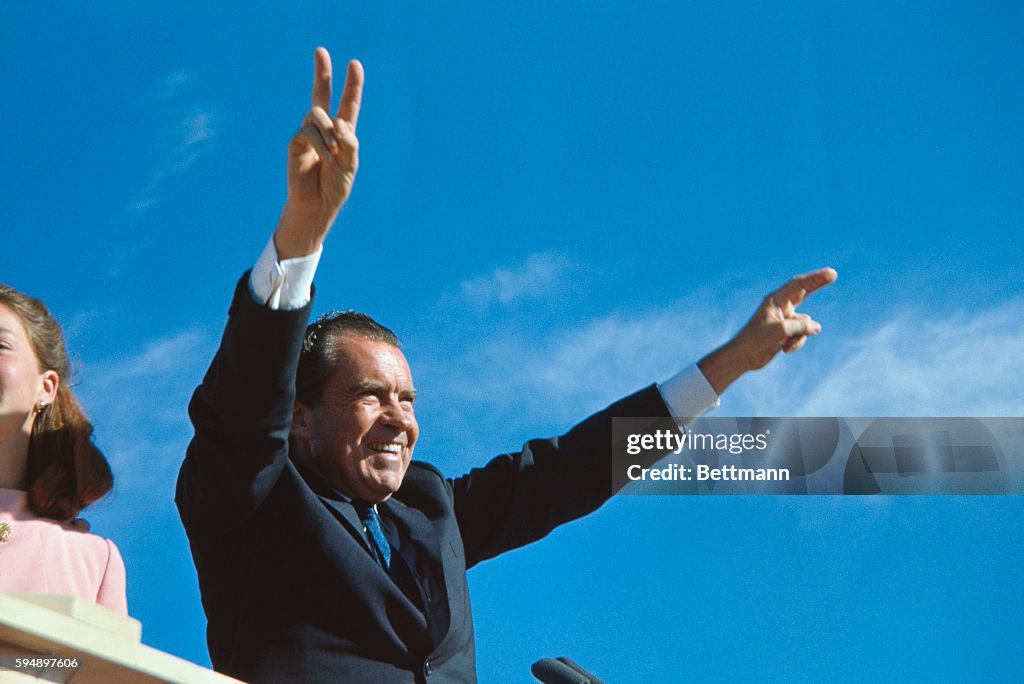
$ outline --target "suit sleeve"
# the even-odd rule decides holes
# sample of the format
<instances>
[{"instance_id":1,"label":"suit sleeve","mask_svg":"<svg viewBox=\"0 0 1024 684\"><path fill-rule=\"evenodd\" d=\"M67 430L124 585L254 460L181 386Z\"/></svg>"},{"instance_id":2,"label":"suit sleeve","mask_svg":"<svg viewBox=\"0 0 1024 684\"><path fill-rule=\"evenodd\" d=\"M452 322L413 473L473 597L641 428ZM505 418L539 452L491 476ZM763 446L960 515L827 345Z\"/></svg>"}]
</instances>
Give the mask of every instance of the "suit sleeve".
<instances>
[{"instance_id":1,"label":"suit sleeve","mask_svg":"<svg viewBox=\"0 0 1024 684\"><path fill-rule=\"evenodd\" d=\"M215 543L236 526L245 523L274 486L287 459L296 370L304 332L312 302L297 310L273 310L256 302L249 293L247 272L238 283L221 344L200 386L195 390L188 411L195 431L179 475L176 500L184 524L193 543Z\"/></svg>"},{"instance_id":2,"label":"suit sleeve","mask_svg":"<svg viewBox=\"0 0 1024 684\"><path fill-rule=\"evenodd\" d=\"M529 440L520 453L503 455L451 482L455 509L466 554L467 567L542 538L557 526L585 515L597 509L613 494L612 473L612 417L668 417L668 410L656 386L652 386L619 401L580 423L558 438Z\"/></svg>"}]
</instances>

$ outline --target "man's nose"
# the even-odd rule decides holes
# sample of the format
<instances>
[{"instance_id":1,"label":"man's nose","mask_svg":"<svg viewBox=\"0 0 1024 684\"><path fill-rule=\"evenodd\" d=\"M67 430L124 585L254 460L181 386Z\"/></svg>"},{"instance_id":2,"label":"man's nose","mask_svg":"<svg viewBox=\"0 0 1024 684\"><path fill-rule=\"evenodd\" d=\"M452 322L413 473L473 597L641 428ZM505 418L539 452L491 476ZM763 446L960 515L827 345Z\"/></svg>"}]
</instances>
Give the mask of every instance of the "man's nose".
<instances>
[{"instance_id":1,"label":"man's nose","mask_svg":"<svg viewBox=\"0 0 1024 684\"><path fill-rule=\"evenodd\" d=\"M380 416L381 422L389 426L395 427L403 431L410 429L414 423L414 418L412 412L404 409L399 402L392 401L387 403L382 409Z\"/></svg>"}]
</instances>

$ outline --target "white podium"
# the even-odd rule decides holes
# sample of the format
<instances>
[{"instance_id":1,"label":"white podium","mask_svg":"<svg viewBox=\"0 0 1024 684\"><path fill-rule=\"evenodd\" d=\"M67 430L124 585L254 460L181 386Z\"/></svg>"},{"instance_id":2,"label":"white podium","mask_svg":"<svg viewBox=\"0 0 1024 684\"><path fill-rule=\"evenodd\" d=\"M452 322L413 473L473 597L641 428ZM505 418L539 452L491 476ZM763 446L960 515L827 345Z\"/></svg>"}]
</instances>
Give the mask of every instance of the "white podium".
<instances>
[{"instance_id":1,"label":"white podium","mask_svg":"<svg viewBox=\"0 0 1024 684\"><path fill-rule=\"evenodd\" d=\"M238 680L217 673L177 657L141 644L141 623L76 597L64 596L0 594L0 684L44 683L105 684L153 684L170 682L184 684L238 684Z\"/></svg>"}]
</instances>

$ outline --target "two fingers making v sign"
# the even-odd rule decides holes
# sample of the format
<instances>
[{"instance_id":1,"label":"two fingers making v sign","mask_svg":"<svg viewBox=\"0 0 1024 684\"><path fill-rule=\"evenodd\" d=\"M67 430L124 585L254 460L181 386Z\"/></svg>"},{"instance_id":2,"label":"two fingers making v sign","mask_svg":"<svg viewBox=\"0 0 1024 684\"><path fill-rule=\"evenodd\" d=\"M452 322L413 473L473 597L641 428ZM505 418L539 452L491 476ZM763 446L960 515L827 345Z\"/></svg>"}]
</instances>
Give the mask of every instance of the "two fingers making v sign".
<instances>
[{"instance_id":1,"label":"two fingers making v sign","mask_svg":"<svg viewBox=\"0 0 1024 684\"><path fill-rule=\"evenodd\" d=\"M360 107L364 76L362 65L355 60L349 62L341 99L334 118L328 114L331 105L332 69L330 56L326 49L318 48L315 53L314 80L312 94L312 106L305 118L299 131L293 136L288 148L288 210L304 218L323 237L350 193L358 166L358 143L356 128Z\"/></svg>"}]
</instances>

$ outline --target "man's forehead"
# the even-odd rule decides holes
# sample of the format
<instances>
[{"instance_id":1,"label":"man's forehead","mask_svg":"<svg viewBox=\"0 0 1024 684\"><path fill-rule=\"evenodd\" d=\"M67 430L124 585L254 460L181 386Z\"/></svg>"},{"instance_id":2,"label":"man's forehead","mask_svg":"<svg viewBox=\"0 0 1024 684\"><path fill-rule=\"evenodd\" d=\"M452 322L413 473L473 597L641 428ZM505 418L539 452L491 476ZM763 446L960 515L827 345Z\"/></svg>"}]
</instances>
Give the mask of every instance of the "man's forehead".
<instances>
[{"instance_id":1,"label":"man's forehead","mask_svg":"<svg viewBox=\"0 0 1024 684\"><path fill-rule=\"evenodd\" d=\"M334 340L334 376L347 377L349 382L359 382L366 380L386 381L406 386L412 386L411 370L402 351L390 343L353 335L345 335Z\"/></svg>"}]
</instances>

